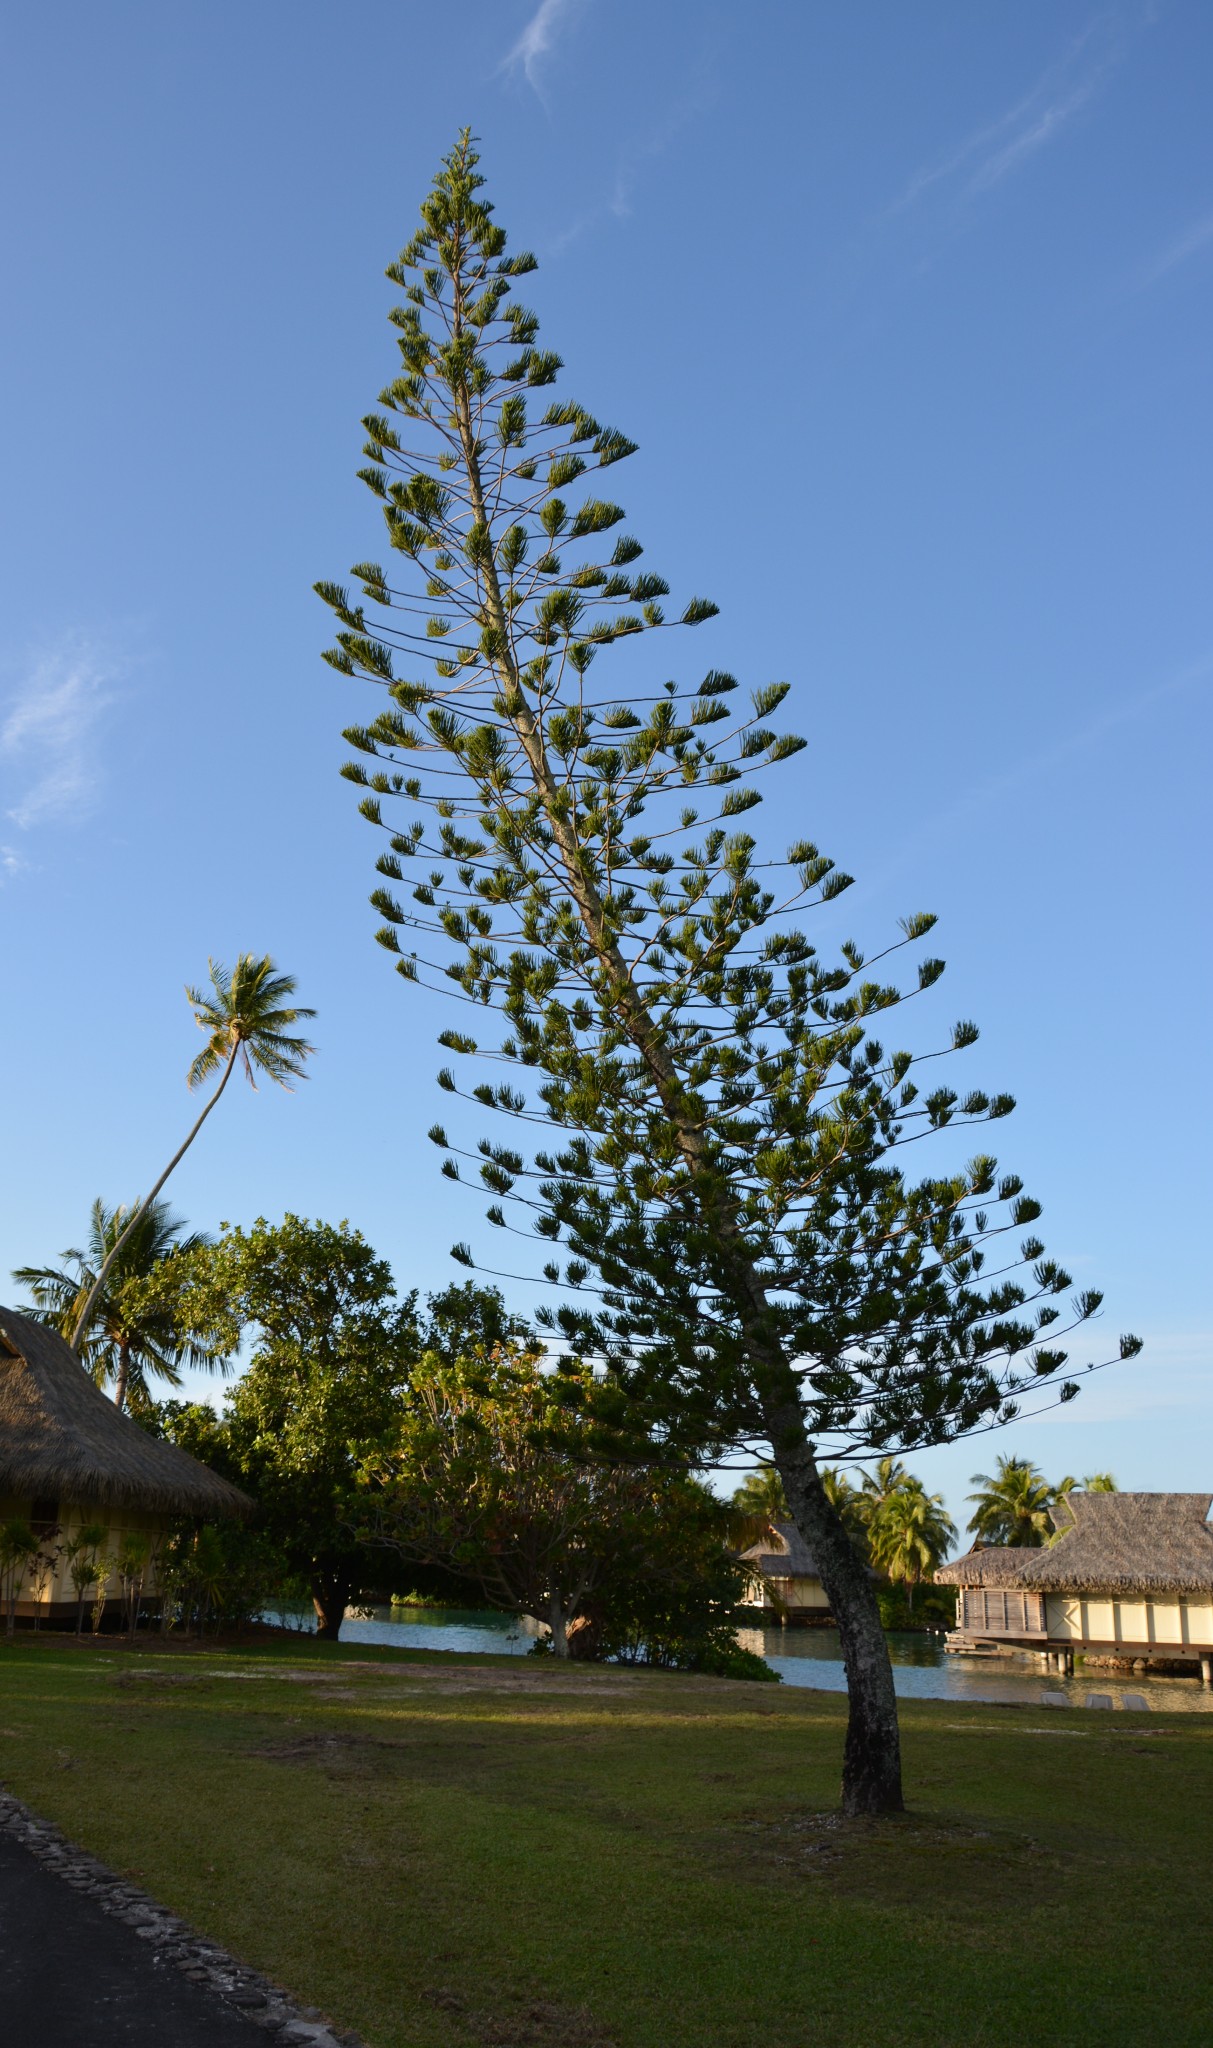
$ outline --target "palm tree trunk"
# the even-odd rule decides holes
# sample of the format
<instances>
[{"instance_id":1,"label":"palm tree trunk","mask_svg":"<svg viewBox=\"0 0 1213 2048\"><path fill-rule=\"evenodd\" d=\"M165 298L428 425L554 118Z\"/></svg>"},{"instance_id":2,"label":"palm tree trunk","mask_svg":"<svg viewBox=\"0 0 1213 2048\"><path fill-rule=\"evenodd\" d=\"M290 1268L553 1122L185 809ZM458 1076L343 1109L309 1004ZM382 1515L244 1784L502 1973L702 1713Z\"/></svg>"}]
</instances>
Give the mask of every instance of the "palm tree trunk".
<instances>
[{"instance_id":1,"label":"palm tree trunk","mask_svg":"<svg viewBox=\"0 0 1213 2048\"><path fill-rule=\"evenodd\" d=\"M201 1129L204 1122L218 1102L233 1071L240 1048L239 1041L233 1047L219 1084L181 1145L147 1195L139 1202L108 1252L80 1311L69 1346L78 1357L87 1332L90 1316L108 1275L125 1241L157 1196Z\"/></svg>"},{"instance_id":2,"label":"palm tree trunk","mask_svg":"<svg viewBox=\"0 0 1213 2048\"><path fill-rule=\"evenodd\" d=\"M130 1350L128 1337L122 1336L119 1345L119 1367L115 1386L114 1403L119 1412L124 1410L129 1374Z\"/></svg>"}]
</instances>

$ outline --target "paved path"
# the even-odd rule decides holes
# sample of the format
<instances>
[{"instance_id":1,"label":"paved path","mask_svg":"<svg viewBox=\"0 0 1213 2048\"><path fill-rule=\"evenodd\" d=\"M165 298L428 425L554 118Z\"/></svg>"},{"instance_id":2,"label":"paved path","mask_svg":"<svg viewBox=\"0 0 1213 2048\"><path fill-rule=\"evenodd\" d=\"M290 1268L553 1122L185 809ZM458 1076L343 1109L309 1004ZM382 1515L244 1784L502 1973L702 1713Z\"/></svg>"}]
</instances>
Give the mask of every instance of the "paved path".
<instances>
[{"instance_id":1,"label":"paved path","mask_svg":"<svg viewBox=\"0 0 1213 2048\"><path fill-rule=\"evenodd\" d=\"M192 1982L154 1953L152 1945L46 1868L17 1841L0 1830L0 2035L6 2048L254 2048L266 2035L205 1985Z\"/></svg>"}]
</instances>

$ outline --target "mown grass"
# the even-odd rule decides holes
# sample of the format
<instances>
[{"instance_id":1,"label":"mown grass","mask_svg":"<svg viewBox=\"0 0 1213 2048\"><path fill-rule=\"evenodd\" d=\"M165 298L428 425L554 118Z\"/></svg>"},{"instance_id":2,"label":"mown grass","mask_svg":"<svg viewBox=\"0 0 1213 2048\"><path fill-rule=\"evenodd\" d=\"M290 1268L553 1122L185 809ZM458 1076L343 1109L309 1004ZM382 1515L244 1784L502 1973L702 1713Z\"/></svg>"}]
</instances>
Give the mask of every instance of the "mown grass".
<instances>
[{"instance_id":1,"label":"mown grass","mask_svg":"<svg viewBox=\"0 0 1213 2048\"><path fill-rule=\"evenodd\" d=\"M379 2048L812 2048L906 2044L1137 2043L1164 2029L1170 2044L1208 2043L1213 1976L1207 1930L1213 1811L1213 1718L903 1703L903 1732L912 1814L897 1822L842 1827L834 1814L845 1702L807 1691L611 1670L559 1670L533 1659L447 1657L305 1643L202 1654L43 1640L0 1645L0 1775L17 1795L194 1923Z\"/></svg>"}]
</instances>

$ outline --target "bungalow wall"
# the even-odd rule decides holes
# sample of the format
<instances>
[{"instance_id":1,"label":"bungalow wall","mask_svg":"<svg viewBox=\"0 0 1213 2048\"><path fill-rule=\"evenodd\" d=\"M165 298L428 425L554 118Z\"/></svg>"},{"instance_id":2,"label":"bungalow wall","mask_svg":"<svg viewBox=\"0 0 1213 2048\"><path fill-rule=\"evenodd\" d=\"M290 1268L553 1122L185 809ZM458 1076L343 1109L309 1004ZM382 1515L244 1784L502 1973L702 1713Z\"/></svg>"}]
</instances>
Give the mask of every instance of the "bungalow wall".
<instances>
[{"instance_id":1,"label":"bungalow wall","mask_svg":"<svg viewBox=\"0 0 1213 2048\"><path fill-rule=\"evenodd\" d=\"M17 1519L30 1524L44 1552L60 1552L53 1572L42 1588L42 1600L35 1600L27 1573L15 1611L19 1617L61 1622L75 1619L78 1598L63 1550L85 1525L104 1525L108 1533L100 1555L111 1562L104 1579L107 1605L121 1602L122 1585L113 1563L129 1534L149 1538L149 1561L144 1577L143 1599L159 1596L158 1551L173 1522L165 1513L128 1507L107 1507L94 1503L76 1504L0 1495L0 1522ZM98 1598L99 1582L92 1582L86 1594L86 1614Z\"/></svg>"},{"instance_id":2,"label":"bungalow wall","mask_svg":"<svg viewBox=\"0 0 1213 2048\"><path fill-rule=\"evenodd\" d=\"M820 1580L816 1577L802 1576L783 1578L771 1575L769 1586L764 1583L756 1603L768 1611L776 1612L776 1601L772 1593L789 1613L800 1612L829 1612L829 1601Z\"/></svg>"},{"instance_id":3,"label":"bungalow wall","mask_svg":"<svg viewBox=\"0 0 1213 2048\"><path fill-rule=\"evenodd\" d=\"M1046 1599L1048 1639L1078 1645L1123 1647L1146 1654L1153 1647L1172 1654L1189 1648L1206 1651L1213 1647L1213 1600L1174 1598L1113 1598L1106 1596L1049 1594Z\"/></svg>"}]
</instances>

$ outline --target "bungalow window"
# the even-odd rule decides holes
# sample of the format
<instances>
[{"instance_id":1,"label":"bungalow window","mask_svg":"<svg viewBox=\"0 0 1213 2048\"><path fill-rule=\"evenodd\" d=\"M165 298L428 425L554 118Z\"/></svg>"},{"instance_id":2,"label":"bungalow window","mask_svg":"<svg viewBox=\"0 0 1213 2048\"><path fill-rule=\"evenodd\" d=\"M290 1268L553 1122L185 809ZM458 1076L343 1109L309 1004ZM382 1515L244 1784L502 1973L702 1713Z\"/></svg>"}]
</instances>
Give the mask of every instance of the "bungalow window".
<instances>
[{"instance_id":1,"label":"bungalow window","mask_svg":"<svg viewBox=\"0 0 1213 2048\"><path fill-rule=\"evenodd\" d=\"M34 1499L31 1514L31 1529L40 1542L46 1540L57 1534L60 1526L59 1513L60 1502L54 1498Z\"/></svg>"}]
</instances>

